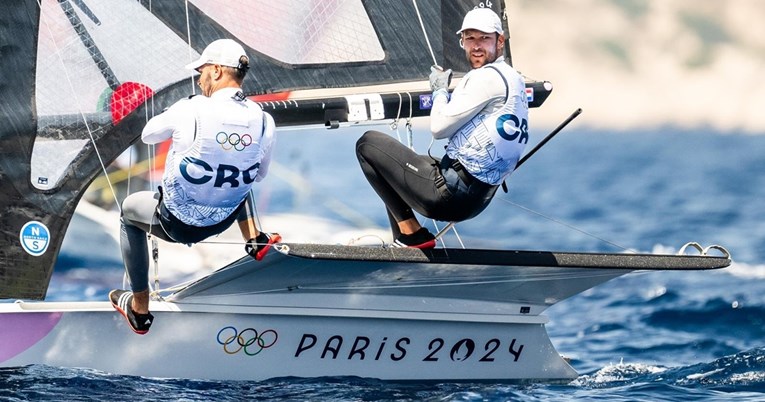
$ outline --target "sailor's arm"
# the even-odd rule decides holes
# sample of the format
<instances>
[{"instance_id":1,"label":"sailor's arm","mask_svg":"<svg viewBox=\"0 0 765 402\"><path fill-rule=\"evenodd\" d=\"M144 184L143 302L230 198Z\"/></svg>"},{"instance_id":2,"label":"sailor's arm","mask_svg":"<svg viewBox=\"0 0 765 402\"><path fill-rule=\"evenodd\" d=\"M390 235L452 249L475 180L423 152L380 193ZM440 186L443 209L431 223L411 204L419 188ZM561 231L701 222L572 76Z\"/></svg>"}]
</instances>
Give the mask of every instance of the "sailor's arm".
<instances>
[{"instance_id":1,"label":"sailor's arm","mask_svg":"<svg viewBox=\"0 0 765 402\"><path fill-rule=\"evenodd\" d=\"M171 138L174 134L187 132L193 133L195 129L195 122L194 115L190 108L190 101L185 99L176 103L162 113L151 118L143 129L141 137L143 142L147 144L157 144Z\"/></svg>"},{"instance_id":2,"label":"sailor's arm","mask_svg":"<svg viewBox=\"0 0 765 402\"><path fill-rule=\"evenodd\" d=\"M464 77L462 82L456 87L449 100L445 91L437 91L434 96L431 114L431 131L434 138L439 139L448 138L463 126L491 102L497 99L504 99L505 93L505 85L498 73L489 69L481 69L473 71Z\"/></svg>"}]
</instances>

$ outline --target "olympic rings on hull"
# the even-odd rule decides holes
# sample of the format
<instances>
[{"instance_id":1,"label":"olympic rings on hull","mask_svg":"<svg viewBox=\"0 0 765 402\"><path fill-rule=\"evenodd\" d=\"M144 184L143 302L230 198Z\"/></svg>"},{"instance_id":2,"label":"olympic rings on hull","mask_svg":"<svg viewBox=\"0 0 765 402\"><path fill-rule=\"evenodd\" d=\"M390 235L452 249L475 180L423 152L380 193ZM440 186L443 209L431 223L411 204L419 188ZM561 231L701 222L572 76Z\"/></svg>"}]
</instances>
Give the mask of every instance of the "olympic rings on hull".
<instances>
[{"instance_id":1,"label":"olympic rings on hull","mask_svg":"<svg viewBox=\"0 0 765 402\"><path fill-rule=\"evenodd\" d=\"M237 151L242 151L248 146L252 144L253 140L250 134L245 134L241 135L237 133L228 133L221 131L216 136L216 142L221 145L222 148L227 151L233 149Z\"/></svg>"},{"instance_id":2,"label":"olympic rings on hull","mask_svg":"<svg viewBox=\"0 0 765 402\"><path fill-rule=\"evenodd\" d=\"M246 328L239 332L234 326L228 326L221 329L217 335L217 342L223 346L223 350L228 354L235 354L242 351L249 356L254 356L258 354L263 350L269 348L275 344L278 339L278 335L276 331L271 328L260 333L255 328Z\"/></svg>"}]
</instances>

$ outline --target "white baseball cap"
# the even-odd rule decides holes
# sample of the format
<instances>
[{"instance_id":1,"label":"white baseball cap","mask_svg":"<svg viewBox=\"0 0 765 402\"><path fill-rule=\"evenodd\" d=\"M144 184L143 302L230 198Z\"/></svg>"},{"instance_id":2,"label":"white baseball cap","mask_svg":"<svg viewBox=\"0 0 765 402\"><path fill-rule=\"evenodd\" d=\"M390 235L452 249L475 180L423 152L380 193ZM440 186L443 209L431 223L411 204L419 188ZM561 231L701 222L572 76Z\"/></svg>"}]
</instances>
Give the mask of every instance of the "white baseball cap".
<instances>
[{"instance_id":1,"label":"white baseball cap","mask_svg":"<svg viewBox=\"0 0 765 402\"><path fill-rule=\"evenodd\" d=\"M228 39L219 39L209 44L204 50L199 59L186 65L185 68L194 70L206 64L216 64L231 67L238 67L241 56L247 56L242 46L234 40Z\"/></svg>"},{"instance_id":2,"label":"white baseball cap","mask_svg":"<svg viewBox=\"0 0 765 402\"><path fill-rule=\"evenodd\" d=\"M502 22L497 14L492 10L488 8L475 8L467 13L464 18L461 29L455 33L459 35L465 30L470 29L474 29L486 33L493 33L495 32L501 35L503 34Z\"/></svg>"}]
</instances>

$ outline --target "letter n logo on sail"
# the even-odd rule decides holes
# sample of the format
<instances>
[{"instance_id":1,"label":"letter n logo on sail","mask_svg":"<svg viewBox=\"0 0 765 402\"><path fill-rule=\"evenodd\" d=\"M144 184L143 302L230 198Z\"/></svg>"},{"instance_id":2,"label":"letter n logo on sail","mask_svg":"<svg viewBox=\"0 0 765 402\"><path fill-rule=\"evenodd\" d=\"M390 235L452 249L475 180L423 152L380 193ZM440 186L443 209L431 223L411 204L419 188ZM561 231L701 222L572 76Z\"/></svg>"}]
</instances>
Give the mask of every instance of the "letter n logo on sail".
<instances>
[{"instance_id":1,"label":"letter n logo on sail","mask_svg":"<svg viewBox=\"0 0 765 402\"><path fill-rule=\"evenodd\" d=\"M50 240L50 234L48 228L43 223L36 221L30 221L23 226L20 232L20 242L23 249L29 254L33 256L39 256L45 253L48 247Z\"/></svg>"}]
</instances>

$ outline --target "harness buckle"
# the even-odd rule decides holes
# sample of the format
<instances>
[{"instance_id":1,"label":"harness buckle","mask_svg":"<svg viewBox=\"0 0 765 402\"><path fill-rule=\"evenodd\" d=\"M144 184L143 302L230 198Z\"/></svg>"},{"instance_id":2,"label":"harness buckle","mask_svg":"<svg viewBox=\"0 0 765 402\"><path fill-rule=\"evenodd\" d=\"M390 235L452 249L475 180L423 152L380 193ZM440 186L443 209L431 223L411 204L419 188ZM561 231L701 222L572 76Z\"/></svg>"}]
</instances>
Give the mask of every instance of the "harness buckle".
<instances>
[{"instance_id":1,"label":"harness buckle","mask_svg":"<svg viewBox=\"0 0 765 402\"><path fill-rule=\"evenodd\" d=\"M446 185L446 183L445 179L442 174L439 173L437 177L435 179L435 183L436 187L440 189L442 187Z\"/></svg>"},{"instance_id":2,"label":"harness buckle","mask_svg":"<svg viewBox=\"0 0 765 402\"><path fill-rule=\"evenodd\" d=\"M463 165L460 163L458 159L453 159L451 162L452 167L454 171L458 172L462 170L463 169Z\"/></svg>"}]
</instances>

